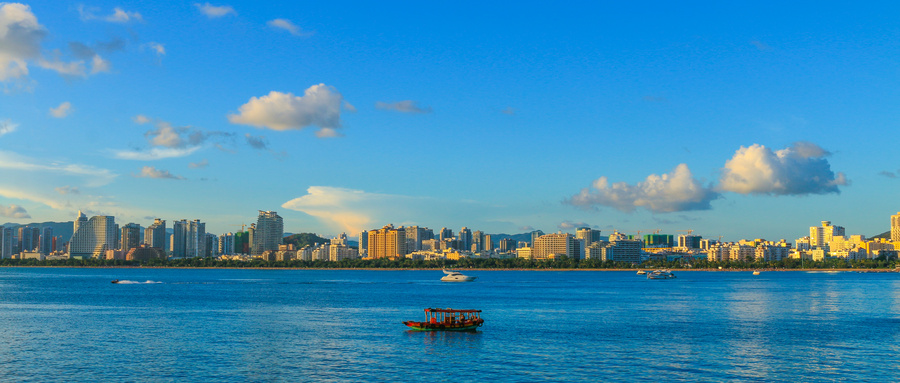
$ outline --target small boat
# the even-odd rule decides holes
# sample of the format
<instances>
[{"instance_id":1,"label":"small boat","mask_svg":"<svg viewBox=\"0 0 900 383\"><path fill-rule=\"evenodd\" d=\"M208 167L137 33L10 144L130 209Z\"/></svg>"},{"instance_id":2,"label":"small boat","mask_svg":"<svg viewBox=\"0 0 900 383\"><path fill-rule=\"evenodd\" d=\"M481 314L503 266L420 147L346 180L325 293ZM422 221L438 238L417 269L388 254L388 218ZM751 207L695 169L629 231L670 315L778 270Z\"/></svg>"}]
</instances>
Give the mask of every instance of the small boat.
<instances>
[{"instance_id":1,"label":"small boat","mask_svg":"<svg viewBox=\"0 0 900 383\"><path fill-rule=\"evenodd\" d=\"M116 284L118 284L120 281L117 279L113 280L112 279L111 283Z\"/></svg>"},{"instance_id":2,"label":"small boat","mask_svg":"<svg viewBox=\"0 0 900 383\"><path fill-rule=\"evenodd\" d=\"M758 271L753 271L752 275L760 275L760 272Z\"/></svg>"},{"instance_id":3,"label":"small boat","mask_svg":"<svg viewBox=\"0 0 900 383\"><path fill-rule=\"evenodd\" d=\"M446 275L440 279L441 281L448 282L467 282L472 281L478 277L467 276L457 271L442 270Z\"/></svg>"},{"instance_id":4,"label":"small boat","mask_svg":"<svg viewBox=\"0 0 900 383\"><path fill-rule=\"evenodd\" d=\"M638 270L636 274L639 275L644 275L648 273L644 270Z\"/></svg>"},{"instance_id":5,"label":"small boat","mask_svg":"<svg viewBox=\"0 0 900 383\"><path fill-rule=\"evenodd\" d=\"M647 278L650 279L672 279L677 277L671 272L672 271L659 269L660 270L655 270L647 274Z\"/></svg>"},{"instance_id":6,"label":"small boat","mask_svg":"<svg viewBox=\"0 0 900 383\"><path fill-rule=\"evenodd\" d=\"M473 331L482 326L484 321L480 316L481 310L461 310L434 308L427 308L424 310L426 315L425 321L421 322L411 321L404 321L403 324L407 325L412 331Z\"/></svg>"}]
</instances>

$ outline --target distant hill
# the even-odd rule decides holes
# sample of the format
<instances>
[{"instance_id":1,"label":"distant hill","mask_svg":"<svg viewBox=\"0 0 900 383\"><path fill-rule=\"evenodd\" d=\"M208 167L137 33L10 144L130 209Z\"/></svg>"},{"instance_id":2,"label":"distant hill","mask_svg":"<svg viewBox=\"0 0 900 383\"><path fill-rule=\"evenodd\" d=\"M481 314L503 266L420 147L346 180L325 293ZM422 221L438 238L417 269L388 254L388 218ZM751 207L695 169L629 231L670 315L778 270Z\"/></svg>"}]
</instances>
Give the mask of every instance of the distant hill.
<instances>
[{"instance_id":1,"label":"distant hill","mask_svg":"<svg viewBox=\"0 0 900 383\"><path fill-rule=\"evenodd\" d=\"M72 236L74 228L74 221L69 221L67 222L49 222L35 223L21 224L8 222L2 225L4 227L8 227L16 230L22 226L34 228L53 227L53 235L57 237L61 237L64 241L68 241Z\"/></svg>"},{"instance_id":2,"label":"distant hill","mask_svg":"<svg viewBox=\"0 0 900 383\"><path fill-rule=\"evenodd\" d=\"M888 231L881 234L874 236L868 238L871 239L876 239L878 238L889 239L891 238L890 231Z\"/></svg>"},{"instance_id":3,"label":"distant hill","mask_svg":"<svg viewBox=\"0 0 900 383\"><path fill-rule=\"evenodd\" d=\"M330 240L320 237L313 233L301 233L297 234L294 234L284 237L283 242L285 244L294 244L297 249L303 248L305 246L312 246L316 244L326 244L330 242Z\"/></svg>"},{"instance_id":4,"label":"distant hill","mask_svg":"<svg viewBox=\"0 0 900 383\"><path fill-rule=\"evenodd\" d=\"M532 238L531 237L531 232L526 233L516 234L507 234L503 233L499 234L491 234L491 238L492 242L496 242L502 239L511 238L519 242L531 242Z\"/></svg>"}]
</instances>

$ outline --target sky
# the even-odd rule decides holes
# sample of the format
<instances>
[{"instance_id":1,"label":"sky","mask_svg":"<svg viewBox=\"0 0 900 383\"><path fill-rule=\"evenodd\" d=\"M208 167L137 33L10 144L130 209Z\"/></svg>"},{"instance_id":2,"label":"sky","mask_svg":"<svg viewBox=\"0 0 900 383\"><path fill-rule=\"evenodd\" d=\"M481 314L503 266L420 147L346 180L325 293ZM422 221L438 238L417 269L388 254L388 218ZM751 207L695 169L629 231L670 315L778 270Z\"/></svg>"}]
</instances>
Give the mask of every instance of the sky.
<instances>
[{"instance_id":1,"label":"sky","mask_svg":"<svg viewBox=\"0 0 900 383\"><path fill-rule=\"evenodd\" d=\"M566 4L455 2L255 2L34 1L0 4L0 222L71 221L80 209L87 215L115 215L117 223L151 224L154 218L202 220L210 233L234 232L256 220L258 210L274 210L284 218L285 231L352 235L389 224L478 229L487 233L570 232L583 225L610 232L683 234L689 230L706 238L794 240L825 219L846 228L848 234L876 235L889 230L890 215L899 211L900 162L895 159L900 111L900 3L842 4L827 2L575 2Z\"/></svg>"}]
</instances>

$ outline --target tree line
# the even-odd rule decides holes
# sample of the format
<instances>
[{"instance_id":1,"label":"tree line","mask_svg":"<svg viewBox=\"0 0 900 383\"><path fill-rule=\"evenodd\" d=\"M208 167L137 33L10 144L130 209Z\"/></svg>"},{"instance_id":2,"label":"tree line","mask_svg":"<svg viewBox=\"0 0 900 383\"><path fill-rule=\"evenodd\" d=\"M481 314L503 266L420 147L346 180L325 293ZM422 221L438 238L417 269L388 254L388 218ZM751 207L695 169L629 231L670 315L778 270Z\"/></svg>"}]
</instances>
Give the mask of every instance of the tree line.
<instances>
[{"instance_id":1,"label":"tree line","mask_svg":"<svg viewBox=\"0 0 900 383\"><path fill-rule=\"evenodd\" d=\"M633 263L562 257L550 260L539 260L519 258L497 259L464 258L459 260L365 259L350 259L333 262L320 260L312 261L295 260L287 261L267 261L260 259L246 261L199 258L168 259L154 259L147 261L134 261L95 259L40 260L34 259L0 259L0 266L90 267L167 267L250 268L369 269L465 269L469 268L484 269L647 269L655 268L696 269L838 269L848 268L861 269L891 269L897 267L897 260L878 259L849 261L837 258L820 261L789 259L778 261L708 261L703 259L667 261L652 260L637 264Z\"/></svg>"}]
</instances>

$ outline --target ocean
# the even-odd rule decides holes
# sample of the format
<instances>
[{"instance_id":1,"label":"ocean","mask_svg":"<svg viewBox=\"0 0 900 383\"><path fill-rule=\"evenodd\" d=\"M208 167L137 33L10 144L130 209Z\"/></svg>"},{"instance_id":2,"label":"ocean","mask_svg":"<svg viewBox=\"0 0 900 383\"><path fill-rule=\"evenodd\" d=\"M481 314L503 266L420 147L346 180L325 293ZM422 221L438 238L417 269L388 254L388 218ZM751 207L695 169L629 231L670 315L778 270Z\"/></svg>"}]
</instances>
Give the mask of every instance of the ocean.
<instances>
[{"instance_id":1,"label":"ocean","mask_svg":"<svg viewBox=\"0 0 900 383\"><path fill-rule=\"evenodd\" d=\"M558 382L659 380L668 381L897 381L900 349L900 273L808 272L722 272L676 271L676 280L650 280L626 271L463 271L479 279L468 283L443 283L441 270L281 270L90 268L0 268L0 382L90 381L239 382L451 381ZM403 320L423 320L425 307L483 310L484 326L472 333L406 331Z\"/></svg>"}]
</instances>

